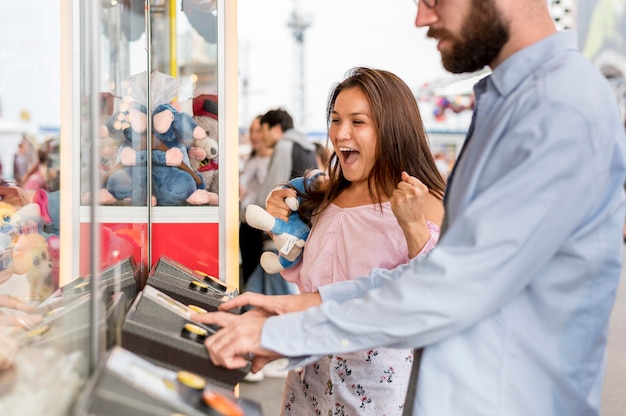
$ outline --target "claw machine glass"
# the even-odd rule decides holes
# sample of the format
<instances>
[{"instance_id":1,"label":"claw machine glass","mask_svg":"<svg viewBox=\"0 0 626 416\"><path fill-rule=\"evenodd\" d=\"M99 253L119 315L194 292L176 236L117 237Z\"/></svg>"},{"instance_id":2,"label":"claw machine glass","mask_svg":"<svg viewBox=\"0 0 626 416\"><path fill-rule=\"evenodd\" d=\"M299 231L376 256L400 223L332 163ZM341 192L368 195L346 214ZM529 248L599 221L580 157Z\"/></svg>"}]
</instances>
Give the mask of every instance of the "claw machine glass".
<instances>
[{"instance_id":1,"label":"claw machine glass","mask_svg":"<svg viewBox=\"0 0 626 416\"><path fill-rule=\"evenodd\" d=\"M145 403L171 398L159 406L167 413L197 414L199 409L183 405L175 391L159 392L152 387L176 387L175 371L197 360L209 363L207 352L198 340L182 339L179 325L189 319L185 303L168 315L162 309L177 302L145 283L151 270L163 259L178 266L179 271L216 280L227 289L238 285L238 227L237 126L236 3L223 0L161 0L139 1L95 0L80 3L80 69L79 78L80 132L74 143L78 175L73 175L77 215L76 258L81 279L67 283L68 292L87 290L92 294L91 317L103 317L109 325L94 325L90 339L92 376L76 402L74 414L107 414L109 408L120 414L144 414ZM223 374L207 364L203 375L226 397L245 372ZM149 294L156 292L154 299L167 299L166 304L151 301ZM151 387L145 378L161 378ZM125 264L135 273L124 273ZM175 361L173 355L187 359ZM102 327L113 329L103 334Z\"/></svg>"},{"instance_id":2,"label":"claw machine glass","mask_svg":"<svg viewBox=\"0 0 626 416\"><path fill-rule=\"evenodd\" d=\"M235 4L220 1L194 0L154 0L148 1L103 1L101 22L99 80L101 110L98 134L99 161L85 163L99 169L100 181L91 184L81 178L81 236L90 235L86 205L91 198L100 206L101 267L107 267L130 255L138 266L143 285L151 268L164 255L195 271L237 284L238 255L236 238L238 193L237 148L237 90ZM80 269L86 273L90 265L86 253L80 253Z\"/></svg>"},{"instance_id":3,"label":"claw machine glass","mask_svg":"<svg viewBox=\"0 0 626 416\"><path fill-rule=\"evenodd\" d=\"M0 382L0 414L68 415L93 375L119 347L125 313L143 288L151 267L162 257L175 260L195 273L214 276L229 287L238 285L237 225L238 221L236 47L236 2L196 0L62 0L56 3L25 0L7 4L0 19L0 33L6 41L0 49L0 167ZM30 174L43 177L40 188L26 187Z\"/></svg>"},{"instance_id":4,"label":"claw machine glass","mask_svg":"<svg viewBox=\"0 0 626 416\"><path fill-rule=\"evenodd\" d=\"M72 250L80 245L72 233L71 212L62 210L71 209L73 190L70 178L74 173L72 154L74 149L73 138L79 136L80 91L72 85L79 85L78 73L79 59L72 65L67 65L74 53L79 54L77 29L71 15L78 10L70 1L48 2L28 0L3 5L4 10L0 19L0 35L4 41L0 53L0 140L1 146L0 219L0 414L37 414L66 415L87 379L92 360L90 343L93 327L105 333L106 325L101 321L92 321L92 299L88 291L69 291L62 297L62 288L66 283L80 276L72 261Z\"/></svg>"}]
</instances>

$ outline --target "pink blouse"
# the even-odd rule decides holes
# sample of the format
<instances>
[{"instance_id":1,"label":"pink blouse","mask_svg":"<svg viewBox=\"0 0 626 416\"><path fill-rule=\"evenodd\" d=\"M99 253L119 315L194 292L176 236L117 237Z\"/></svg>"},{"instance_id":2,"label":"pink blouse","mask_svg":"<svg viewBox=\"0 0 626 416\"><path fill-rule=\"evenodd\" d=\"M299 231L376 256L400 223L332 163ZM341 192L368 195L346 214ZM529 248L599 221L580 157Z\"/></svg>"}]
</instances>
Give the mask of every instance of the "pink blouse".
<instances>
[{"instance_id":1,"label":"pink blouse","mask_svg":"<svg viewBox=\"0 0 626 416\"><path fill-rule=\"evenodd\" d=\"M297 265L280 273L285 279L298 285L301 292L311 292L322 286L330 283L352 279L368 275L373 268L392 268L409 261L408 248L404 234L393 213L389 202L384 202L382 207L378 204L367 205L348 208L341 208L332 204L319 216L314 218L314 223L304 249L303 260ZM435 246L439 237L440 229L436 224L426 221L431 237L418 255L423 255Z\"/></svg>"}]
</instances>

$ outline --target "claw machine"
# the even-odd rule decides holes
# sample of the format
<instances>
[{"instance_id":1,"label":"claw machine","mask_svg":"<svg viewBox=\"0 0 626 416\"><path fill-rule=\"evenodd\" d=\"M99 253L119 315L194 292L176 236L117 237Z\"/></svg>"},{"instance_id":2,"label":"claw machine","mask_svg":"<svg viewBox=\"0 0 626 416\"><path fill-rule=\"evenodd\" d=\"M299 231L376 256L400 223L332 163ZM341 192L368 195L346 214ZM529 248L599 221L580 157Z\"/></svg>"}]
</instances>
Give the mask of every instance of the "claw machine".
<instances>
[{"instance_id":1,"label":"claw machine","mask_svg":"<svg viewBox=\"0 0 626 416\"><path fill-rule=\"evenodd\" d=\"M55 2L25 0L8 4L0 20L0 32L6 40L0 53L0 125L3 129L2 165L9 165L20 147L49 152L56 186L34 191L22 189L10 166L3 166L0 194L2 212L0 228L0 414L99 414L142 414L203 413L198 408L180 401L188 393L197 401L198 377L159 366L121 347L123 325L132 323L146 334L154 328L138 318L128 323L125 315L141 296L150 269L163 257L197 274L207 275L228 289L238 285L238 171L236 2L225 0L66 0ZM162 326L180 325L189 318L190 308L154 291L143 298L144 311L155 310ZM205 373L222 383L211 392L228 402L238 375L210 369ZM177 349L207 363L207 358L196 338L183 340L180 329L176 334Z\"/></svg>"},{"instance_id":2,"label":"claw machine","mask_svg":"<svg viewBox=\"0 0 626 416\"><path fill-rule=\"evenodd\" d=\"M97 40L98 79L99 123L94 144L98 153L97 160L89 158L89 146L80 145L81 173L96 168L99 178L95 183L81 176L77 198L80 202L80 241L91 234L89 203L98 204L98 213L101 266L105 268L128 256L133 256L144 281L151 268L161 257L166 256L193 270L216 277L233 285L238 283L237 214L238 194L237 145L238 141L237 110L236 2L197 0L172 0L128 1L103 1L99 21L101 33ZM85 274L90 268L88 250L80 250L79 269Z\"/></svg>"}]
</instances>

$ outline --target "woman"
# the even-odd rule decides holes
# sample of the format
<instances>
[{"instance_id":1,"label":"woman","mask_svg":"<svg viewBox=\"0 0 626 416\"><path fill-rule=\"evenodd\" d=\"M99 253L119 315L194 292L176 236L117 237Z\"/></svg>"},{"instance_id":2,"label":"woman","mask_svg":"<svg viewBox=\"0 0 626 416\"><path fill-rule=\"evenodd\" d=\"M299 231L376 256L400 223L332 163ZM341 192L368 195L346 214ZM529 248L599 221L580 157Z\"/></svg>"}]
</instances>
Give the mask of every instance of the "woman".
<instances>
[{"instance_id":1,"label":"woman","mask_svg":"<svg viewBox=\"0 0 626 416\"><path fill-rule=\"evenodd\" d=\"M36 190L41 189L48 190L47 186L48 170L48 153L42 149L37 150L38 156L38 162L30 168L24 176L22 183L22 188L25 190Z\"/></svg>"},{"instance_id":2,"label":"woman","mask_svg":"<svg viewBox=\"0 0 626 416\"><path fill-rule=\"evenodd\" d=\"M264 141L261 132L261 125L260 123L261 115L254 118L249 127L249 138L252 149L249 157L245 162L242 170L240 174L240 218L239 243L241 257L242 275L242 283L245 285L253 271L258 266L260 257L263 250L263 233L249 226L245 221L245 210L247 206L255 201L259 189L265 180L273 149L267 146Z\"/></svg>"},{"instance_id":3,"label":"woman","mask_svg":"<svg viewBox=\"0 0 626 416\"><path fill-rule=\"evenodd\" d=\"M327 111L328 133L334 151L328 164L328 180L320 190L310 190L299 210L301 215L311 219L312 228L305 247L302 263L281 273L284 278L297 284L302 293L316 291L320 286L365 275L374 267L392 268L428 251L437 243L443 215L442 200L444 185L431 153L416 101L410 89L400 78L386 71L356 67L331 93ZM323 414L344 415L401 415L412 362L412 349L380 349L328 356L297 371L289 371L283 398L283 415Z\"/></svg>"}]
</instances>

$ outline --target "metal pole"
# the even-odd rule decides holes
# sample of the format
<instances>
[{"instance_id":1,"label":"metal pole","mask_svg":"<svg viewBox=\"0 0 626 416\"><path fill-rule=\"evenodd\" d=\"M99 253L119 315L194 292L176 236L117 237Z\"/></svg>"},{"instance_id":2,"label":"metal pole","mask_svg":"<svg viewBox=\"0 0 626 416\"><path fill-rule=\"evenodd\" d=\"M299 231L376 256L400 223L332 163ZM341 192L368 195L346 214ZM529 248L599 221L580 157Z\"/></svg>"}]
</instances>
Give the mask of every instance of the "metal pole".
<instances>
[{"instance_id":1,"label":"metal pole","mask_svg":"<svg viewBox=\"0 0 626 416\"><path fill-rule=\"evenodd\" d=\"M100 112L100 45L99 38L101 31L101 3L96 0L91 0L84 2L86 6L85 21L86 28L85 32L87 49L83 51L86 57L85 68L88 73L87 77L88 83L87 92L89 99L89 128L88 133L90 137L91 149L90 155L92 168L90 178L92 193L91 191L90 254L91 292L90 313L91 317L89 367L91 373L95 372L102 350L103 342L100 323L101 319L100 278L100 231L99 210L96 189L100 189L100 173L98 168L100 161L100 150L98 145Z\"/></svg>"}]
</instances>

